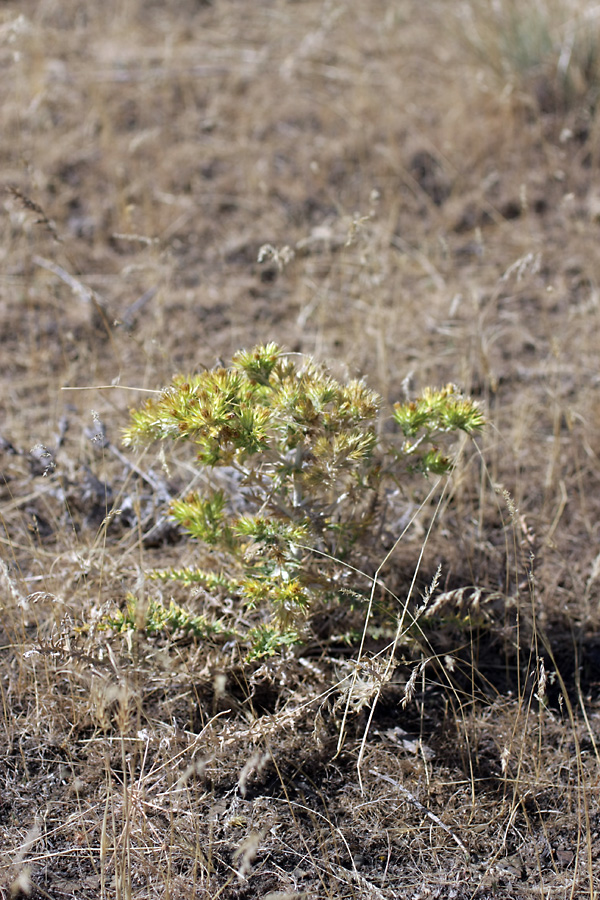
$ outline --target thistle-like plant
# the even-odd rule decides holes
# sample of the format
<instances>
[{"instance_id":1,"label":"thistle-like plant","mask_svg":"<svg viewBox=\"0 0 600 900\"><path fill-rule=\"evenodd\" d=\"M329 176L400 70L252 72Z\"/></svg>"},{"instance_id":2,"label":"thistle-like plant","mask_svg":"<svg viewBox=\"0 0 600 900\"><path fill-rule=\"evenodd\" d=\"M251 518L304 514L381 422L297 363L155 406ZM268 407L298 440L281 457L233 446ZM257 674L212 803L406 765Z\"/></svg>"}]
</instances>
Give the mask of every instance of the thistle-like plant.
<instances>
[{"instance_id":1,"label":"thistle-like plant","mask_svg":"<svg viewBox=\"0 0 600 900\"><path fill-rule=\"evenodd\" d=\"M251 656L273 653L280 646L301 639L306 619L316 603L334 597L343 565L358 558L366 535L381 534L382 494L389 485L399 483L410 469L443 474L452 464L436 445L445 433L479 431L484 420L477 406L451 386L438 391L427 390L418 401L394 406L395 434L384 444L377 435L382 399L358 379L340 383L323 367L271 344L236 353L229 368L220 367L189 377L177 377L169 388L131 413L131 422L125 433L126 445L169 439L193 443L199 467L225 469L220 489L185 496L172 504L171 513L191 537L212 549L226 565L225 573L192 568L156 573L156 577L203 584L208 589L222 588L251 611L256 623L241 638L249 643Z\"/></svg>"}]
</instances>

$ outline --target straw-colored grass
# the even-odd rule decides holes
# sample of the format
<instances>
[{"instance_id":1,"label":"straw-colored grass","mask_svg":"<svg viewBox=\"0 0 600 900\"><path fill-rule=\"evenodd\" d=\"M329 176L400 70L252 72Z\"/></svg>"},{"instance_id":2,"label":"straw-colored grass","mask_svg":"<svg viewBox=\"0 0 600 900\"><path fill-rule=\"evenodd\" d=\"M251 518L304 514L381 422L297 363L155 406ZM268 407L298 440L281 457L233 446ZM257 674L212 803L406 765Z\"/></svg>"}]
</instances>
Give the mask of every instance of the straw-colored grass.
<instances>
[{"instance_id":1,"label":"straw-colored grass","mask_svg":"<svg viewBox=\"0 0 600 900\"><path fill-rule=\"evenodd\" d=\"M6 2L0 8L0 153L2 157L0 239L0 650L0 889L6 897L151 898L556 898L597 897L600 820L598 743L600 406L598 363L600 257L598 253L596 10L539 2L526 15L513 3L377 0L105 2ZM191 373L269 339L326 362L341 380L363 375L389 404L450 380L480 401L490 423L477 448L469 446L441 498L408 484L392 537L413 522L378 576L408 610L418 609L440 569L429 601L435 611L395 647L387 623L367 629L360 661L357 654L364 617L353 593L312 624L333 639L248 666L227 643L208 644L175 635L113 634L98 627L130 594L218 617L221 597L149 580L151 569L204 563L167 520L168 499L199 485L189 456L131 453L119 441L130 408L181 372Z\"/></svg>"}]
</instances>

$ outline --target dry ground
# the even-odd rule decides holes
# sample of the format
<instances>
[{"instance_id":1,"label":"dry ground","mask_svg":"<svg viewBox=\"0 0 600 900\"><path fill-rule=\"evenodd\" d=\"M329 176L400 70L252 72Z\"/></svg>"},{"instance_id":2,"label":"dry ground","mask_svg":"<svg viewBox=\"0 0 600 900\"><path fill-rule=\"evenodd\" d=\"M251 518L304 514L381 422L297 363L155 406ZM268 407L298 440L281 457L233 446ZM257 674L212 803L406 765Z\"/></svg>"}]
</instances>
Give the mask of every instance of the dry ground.
<instances>
[{"instance_id":1,"label":"dry ground","mask_svg":"<svg viewBox=\"0 0 600 900\"><path fill-rule=\"evenodd\" d=\"M62 898L538 898L598 897L600 873L599 698L600 251L599 124L594 115L596 82L582 67L568 90L556 86L557 67L510 61L488 3L402 0L202 0L76 2L72 0L5 0L0 7L0 379L0 627L0 886L5 895ZM163 521L167 495L186 488L194 473L183 454L165 472L156 454L123 455L119 437L129 407L179 371L193 371L264 339L330 362L338 373L364 376L391 403L427 385L454 381L482 402L490 423L478 449L469 444L425 549L416 586L427 585L440 563L443 612L398 659L392 682L378 682L387 636L372 633L340 752L338 738L355 647L332 642L245 668L230 649L140 634L123 637L96 629L104 613L124 606L126 594L160 596L149 569L191 559L191 550ZM426 537L420 519L389 566L397 590L407 589ZM557 40L568 49L576 7L539 3L558 18ZM261 245L295 250L288 264L256 263ZM483 592L480 614L457 608L477 588ZM179 593L179 601L211 606L211 597ZM410 672L418 673L411 702L402 704ZM467 11L474 10L479 38L468 32Z\"/></svg>"}]
</instances>

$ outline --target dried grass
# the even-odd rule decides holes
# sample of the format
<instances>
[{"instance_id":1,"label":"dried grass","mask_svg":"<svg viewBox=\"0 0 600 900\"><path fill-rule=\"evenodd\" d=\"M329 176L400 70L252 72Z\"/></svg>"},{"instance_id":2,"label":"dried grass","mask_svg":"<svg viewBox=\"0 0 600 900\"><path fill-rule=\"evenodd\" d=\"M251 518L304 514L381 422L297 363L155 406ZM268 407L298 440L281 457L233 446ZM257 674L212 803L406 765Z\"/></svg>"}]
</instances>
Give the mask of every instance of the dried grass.
<instances>
[{"instance_id":1,"label":"dried grass","mask_svg":"<svg viewBox=\"0 0 600 900\"><path fill-rule=\"evenodd\" d=\"M2 197L0 307L2 411L0 430L0 703L0 886L6 897L206 897L455 898L596 897L600 822L598 787L598 450L600 439L598 380L597 122L587 89L547 108L531 83L490 67L492 37L485 38L484 63L465 51L447 3L309 1L302 3L82 3L26 2L0 10ZM97 629L101 616L131 592L159 599L161 588L146 575L153 566L185 565L193 556L164 521L166 499L189 487L195 476L189 459L129 458L119 450L119 430L138 391L159 389L179 370L190 371L266 338L328 360L343 373L364 375L391 402L429 383L456 382L480 398L492 422L480 453L467 449L425 543L435 507L426 505L380 576L404 600L422 550L414 598L442 568L432 614L388 662L393 633L369 634L360 668L354 650L339 643L247 668L226 644L209 648L176 638L118 637ZM328 633L362 623L343 608L329 611ZM215 597L173 594L198 611L215 609ZM344 742L337 748L350 677L362 691L350 696ZM276 254L259 265L258 251L269 243ZM474 0L465 6L481 16L492 7ZM423 499L414 495L398 534Z\"/></svg>"}]
</instances>

